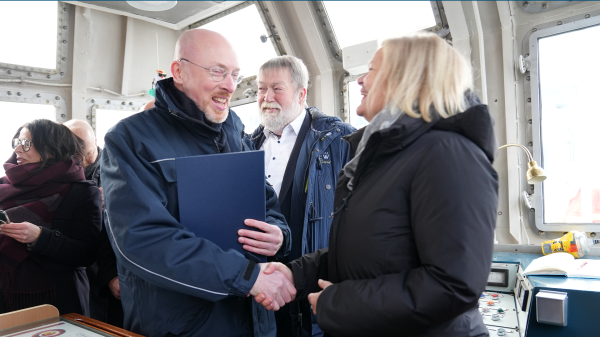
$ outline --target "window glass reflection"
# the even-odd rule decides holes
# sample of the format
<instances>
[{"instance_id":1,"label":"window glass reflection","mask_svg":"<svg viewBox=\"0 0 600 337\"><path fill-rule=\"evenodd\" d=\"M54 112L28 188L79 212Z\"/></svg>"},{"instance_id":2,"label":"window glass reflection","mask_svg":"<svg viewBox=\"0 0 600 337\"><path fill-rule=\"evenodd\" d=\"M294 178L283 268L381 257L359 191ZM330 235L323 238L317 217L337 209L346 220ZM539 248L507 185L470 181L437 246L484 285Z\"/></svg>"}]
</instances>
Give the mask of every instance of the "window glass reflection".
<instances>
[{"instance_id":1,"label":"window glass reflection","mask_svg":"<svg viewBox=\"0 0 600 337\"><path fill-rule=\"evenodd\" d=\"M600 167L600 163L598 129L600 125L600 107L597 102L598 90L597 80L600 76L600 64L598 60L600 45L592 42L600 39L600 26L589 28L544 38L539 40L539 55L542 155L542 165L548 177L543 183L544 223L600 223L600 180L594 169Z\"/></svg>"}]
</instances>

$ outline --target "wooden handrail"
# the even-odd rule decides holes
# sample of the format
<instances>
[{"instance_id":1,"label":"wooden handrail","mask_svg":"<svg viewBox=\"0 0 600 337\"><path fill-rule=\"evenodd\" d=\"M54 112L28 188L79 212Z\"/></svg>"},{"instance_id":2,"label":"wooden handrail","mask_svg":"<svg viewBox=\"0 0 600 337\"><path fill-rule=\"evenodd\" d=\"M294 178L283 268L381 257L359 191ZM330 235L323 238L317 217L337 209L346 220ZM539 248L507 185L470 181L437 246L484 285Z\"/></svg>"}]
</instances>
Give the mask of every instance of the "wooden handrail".
<instances>
[{"instance_id":1,"label":"wooden handrail","mask_svg":"<svg viewBox=\"0 0 600 337\"><path fill-rule=\"evenodd\" d=\"M119 328L103 322L75 313L71 313L60 316L63 318L74 321L81 324L86 325L117 337L144 337L144 336L134 333L124 329Z\"/></svg>"}]
</instances>

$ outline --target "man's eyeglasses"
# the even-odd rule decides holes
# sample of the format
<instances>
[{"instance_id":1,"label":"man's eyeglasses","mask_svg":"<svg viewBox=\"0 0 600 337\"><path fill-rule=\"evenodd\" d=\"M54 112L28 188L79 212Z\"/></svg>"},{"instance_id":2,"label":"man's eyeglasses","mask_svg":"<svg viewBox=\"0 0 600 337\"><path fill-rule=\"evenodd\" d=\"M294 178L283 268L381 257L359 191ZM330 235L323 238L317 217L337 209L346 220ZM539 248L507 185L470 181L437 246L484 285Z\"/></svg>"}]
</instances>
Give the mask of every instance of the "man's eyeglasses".
<instances>
[{"instance_id":1,"label":"man's eyeglasses","mask_svg":"<svg viewBox=\"0 0 600 337\"><path fill-rule=\"evenodd\" d=\"M184 58L182 58L178 61L185 61L199 67L204 69L210 72L210 75L213 80L214 81L219 82L225 79L228 74L231 74L233 81L237 84L241 83L243 76L236 72L227 73L225 69L218 67L213 68L211 69L203 67L188 60Z\"/></svg>"},{"instance_id":2,"label":"man's eyeglasses","mask_svg":"<svg viewBox=\"0 0 600 337\"><path fill-rule=\"evenodd\" d=\"M30 150L32 143L33 145L32 141L26 138L25 138L21 140L17 138L14 138L12 142L12 146L13 150L17 148L20 145L22 145L23 151L27 152Z\"/></svg>"}]
</instances>

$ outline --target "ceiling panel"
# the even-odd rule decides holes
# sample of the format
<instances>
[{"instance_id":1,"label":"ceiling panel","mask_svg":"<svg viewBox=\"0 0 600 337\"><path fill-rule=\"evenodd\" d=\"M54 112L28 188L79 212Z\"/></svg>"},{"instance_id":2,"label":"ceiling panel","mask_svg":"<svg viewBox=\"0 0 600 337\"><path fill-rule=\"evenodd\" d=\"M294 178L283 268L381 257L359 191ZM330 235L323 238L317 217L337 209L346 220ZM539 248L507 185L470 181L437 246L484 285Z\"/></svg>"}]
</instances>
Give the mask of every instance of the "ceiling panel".
<instances>
[{"instance_id":1,"label":"ceiling panel","mask_svg":"<svg viewBox=\"0 0 600 337\"><path fill-rule=\"evenodd\" d=\"M64 1L64 2L80 6L87 7L116 14L132 17L147 21L177 30L181 29L188 25L216 14L241 3L245 1L178 1L176 5L172 8L164 11L146 11L135 8L130 5L125 1Z\"/></svg>"}]
</instances>

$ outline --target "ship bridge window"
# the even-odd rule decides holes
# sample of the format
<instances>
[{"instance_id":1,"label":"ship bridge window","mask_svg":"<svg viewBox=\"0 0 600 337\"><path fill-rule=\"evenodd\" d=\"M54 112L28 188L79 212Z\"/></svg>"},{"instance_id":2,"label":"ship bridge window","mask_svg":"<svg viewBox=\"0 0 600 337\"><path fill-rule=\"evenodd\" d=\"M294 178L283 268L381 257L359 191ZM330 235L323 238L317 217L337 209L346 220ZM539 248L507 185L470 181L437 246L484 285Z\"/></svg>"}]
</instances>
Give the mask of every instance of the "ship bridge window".
<instances>
[{"instance_id":1,"label":"ship bridge window","mask_svg":"<svg viewBox=\"0 0 600 337\"><path fill-rule=\"evenodd\" d=\"M68 47L69 18L68 11L69 5L63 4L56 1L0 1L0 11L5 14L0 22L0 29L5 32L3 39L3 47L0 51L0 74L5 76L20 77L27 79L59 80L64 77L66 66Z\"/></svg>"},{"instance_id":2,"label":"ship bridge window","mask_svg":"<svg viewBox=\"0 0 600 337\"><path fill-rule=\"evenodd\" d=\"M139 112L141 108L145 105L146 102L136 101L109 100L98 98L88 100L87 105L91 116L91 124L96 136L97 144L100 148L104 148L104 138L109 129L111 128L121 120L131 116Z\"/></svg>"},{"instance_id":3,"label":"ship bridge window","mask_svg":"<svg viewBox=\"0 0 600 337\"><path fill-rule=\"evenodd\" d=\"M359 1L323 1L324 5L340 47L342 48L374 40L379 40L435 26L436 22L430 1L371 1L367 2Z\"/></svg>"},{"instance_id":4,"label":"ship bridge window","mask_svg":"<svg viewBox=\"0 0 600 337\"><path fill-rule=\"evenodd\" d=\"M597 56L600 52L600 47L595 43L600 37L600 16L546 29L539 29L531 35L529 42L531 57L531 93L533 124L533 146L534 158L543 167L548 178L541 185L541 193L537 184L533 198L536 224L539 230L554 231L576 230L593 231L600 231L600 177L594 170L600 166L600 157L598 149L598 129L600 125L600 107L597 102L598 90L597 80L600 76L600 65L597 61Z\"/></svg>"},{"instance_id":5,"label":"ship bridge window","mask_svg":"<svg viewBox=\"0 0 600 337\"><path fill-rule=\"evenodd\" d=\"M369 123L364 117L358 115L356 112L357 107L360 105L363 97L360 91L360 87L357 81L348 82L348 89L349 111L346 122L352 125L357 129L359 129L365 126Z\"/></svg>"},{"instance_id":6,"label":"ship bridge window","mask_svg":"<svg viewBox=\"0 0 600 337\"><path fill-rule=\"evenodd\" d=\"M11 157L13 152L11 144L16 131L26 123L36 119L47 119L57 121L57 111L56 106L49 104L24 103L16 101L4 101L5 97L0 97L0 126L0 161L3 163ZM0 164L0 177L5 175L4 169Z\"/></svg>"},{"instance_id":7,"label":"ship bridge window","mask_svg":"<svg viewBox=\"0 0 600 337\"><path fill-rule=\"evenodd\" d=\"M245 127L244 130L246 133L251 134L261 123L258 110L258 104L255 100L254 102L241 105L233 106L231 108L240 118Z\"/></svg>"},{"instance_id":8,"label":"ship bridge window","mask_svg":"<svg viewBox=\"0 0 600 337\"><path fill-rule=\"evenodd\" d=\"M269 35L255 5L252 4L231 13L228 12L221 14L214 18L209 18L192 26L216 31L226 37L232 45L237 54L242 76L246 77L257 75L260 66L268 60L277 56L277 54L271 42L261 43L261 35L269 36Z\"/></svg>"}]
</instances>

